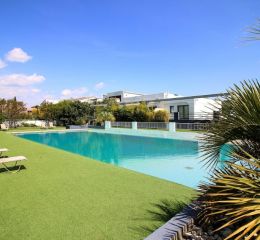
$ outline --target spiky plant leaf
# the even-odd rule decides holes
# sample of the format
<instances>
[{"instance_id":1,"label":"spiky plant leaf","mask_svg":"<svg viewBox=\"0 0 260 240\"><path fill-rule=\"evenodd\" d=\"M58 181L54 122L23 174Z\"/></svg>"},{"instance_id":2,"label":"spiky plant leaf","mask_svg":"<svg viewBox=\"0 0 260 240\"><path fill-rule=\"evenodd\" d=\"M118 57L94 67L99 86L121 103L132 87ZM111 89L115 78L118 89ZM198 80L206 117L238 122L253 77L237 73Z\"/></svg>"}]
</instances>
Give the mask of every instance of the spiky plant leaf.
<instances>
[{"instance_id":1,"label":"spiky plant leaf","mask_svg":"<svg viewBox=\"0 0 260 240\"><path fill-rule=\"evenodd\" d=\"M252 27L249 28L248 31L250 35L248 38L248 40L260 40L260 19L258 19L256 24Z\"/></svg>"},{"instance_id":2,"label":"spiky plant leaf","mask_svg":"<svg viewBox=\"0 0 260 240\"><path fill-rule=\"evenodd\" d=\"M202 184L199 188L201 194L200 201L201 210L199 214L200 222L204 224L215 224L215 231L219 231L224 228L231 227L235 230L225 239L249 239L247 240L256 239L256 235L260 238L259 234L260 232L260 158L255 158L240 148L240 152L245 153L241 156L236 153L233 155L235 162L228 162L226 166L222 169L218 169L213 173L209 183Z\"/></svg>"},{"instance_id":3,"label":"spiky plant leaf","mask_svg":"<svg viewBox=\"0 0 260 240\"><path fill-rule=\"evenodd\" d=\"M222 105L219 109L220 114L219 121L213 124L208 131L201 139L203 143L201 148L204 153L205 164L212 167L216 166L220 158L221 150L225 144L230 143L230 146L226 154L230 156L239 148L231 146L237 146L241 147L251 154L259 158L260 154L260 83L256 80L252 80L254 81L242 82L240 87L236 85L231 89L227 91L229 95L225 95L221 101Z\"/></svg>"}]
</instances>

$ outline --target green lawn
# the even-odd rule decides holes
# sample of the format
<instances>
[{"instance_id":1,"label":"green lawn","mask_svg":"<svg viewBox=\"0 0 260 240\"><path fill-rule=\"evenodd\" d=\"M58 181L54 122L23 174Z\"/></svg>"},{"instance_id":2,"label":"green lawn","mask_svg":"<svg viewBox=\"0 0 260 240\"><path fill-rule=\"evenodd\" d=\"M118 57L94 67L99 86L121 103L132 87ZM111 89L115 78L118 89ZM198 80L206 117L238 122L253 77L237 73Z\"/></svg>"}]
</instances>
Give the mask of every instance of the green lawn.
<instances>
[{"instance_id":1,"label":"green lawn","mask_svg":"<svg viewBox=\"0 0 260 240\"><path fill-rule=\"evenodd\" d=\"M97 240L102 239L127 240L143 239L145 232L135 230L144 226L150 226L154 223L147 220L147 210L153 209L152 203L158 203L163 199L188 201L194 192L192 189L183 186L121 168L106 164L77 155L19 138L8 133L0 132L0 147L6 147L11 150L9 155L25 155L29 160L23 164L26 168L15 174L0 172L0 184L1 188L0 203L0 239L25 240L37 239L56 240L77 240L84 239Z\"/></svg>"}]
</instances>

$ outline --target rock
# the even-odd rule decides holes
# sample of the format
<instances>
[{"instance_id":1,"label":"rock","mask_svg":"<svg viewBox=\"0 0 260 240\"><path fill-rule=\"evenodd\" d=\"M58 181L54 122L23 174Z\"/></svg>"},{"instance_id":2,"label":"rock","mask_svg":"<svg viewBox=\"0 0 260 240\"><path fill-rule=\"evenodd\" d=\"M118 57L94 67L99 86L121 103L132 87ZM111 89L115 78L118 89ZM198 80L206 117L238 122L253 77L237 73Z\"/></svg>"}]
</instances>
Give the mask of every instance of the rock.
<instances>
[{"instance_id":1,"label":"rock","mask_svg":"<svg viewBox=\"0 0 260 240\"><path fill-rule=\"evenodd\" d=\"M229 228L226 228L226 229L222 231L222 236L225 238L230 235L233 231Z\"/></svg>"},{"instance_id":2,"label":"rock","mask_svg":"<svg viewBox=\"0 0 260 240\"><path fill-rule=\"evenodd\" d=\"M213 236L215 240L216 240L220 237L219 236L218 234L214 234L214 236Z\"/></svg>"},{"instance_id":3,"label":"rock","mask_svg":"<svg viewBox=\"0 0 260 240\"><path fill-rule=\"evenodd\" d=\"M187 237L190 238L194 235L193 234L188 232L186 233L184 233L183 236L187 238Z\"/></svg>"},{"instance_id":4,"label":"rock","mask_svg":"<svg viewBox=\"0 0 260 240\"><path fill-rule=\"evenodd\" d=\"M203 238L199 236L195 237L195 240L203 240Z\"/></svg>"}]
</instances>

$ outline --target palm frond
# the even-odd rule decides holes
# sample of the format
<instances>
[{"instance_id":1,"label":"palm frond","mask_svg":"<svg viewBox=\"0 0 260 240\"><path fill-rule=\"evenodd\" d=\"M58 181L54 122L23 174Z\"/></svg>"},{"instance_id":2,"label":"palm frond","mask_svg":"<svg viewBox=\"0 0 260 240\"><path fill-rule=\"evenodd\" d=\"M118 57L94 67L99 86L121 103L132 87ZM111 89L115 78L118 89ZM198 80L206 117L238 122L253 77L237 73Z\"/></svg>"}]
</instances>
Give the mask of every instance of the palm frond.
<instances>
[{"instance_id":1,"label":"palm frond","mask_svg":"<svg viewBox=\"0 0 260 240\"><path fill-rule=\"evenodd\" d=\"M228 162L226 166L222 169L219 169L212 174L212 178L210 183L201 184L199 188L201 195L200 199L201 209L199 217L201 223L214 224L217 231L229 227L233 227L234 232L225 239L249 239L255 239L255 235L259 234L260 228L260 158L255 158L250 154L241 149L240 149L244 154L241 156L236 153L232 156L236 157L237 162Z\"/></svg>"},{"instance_id":2,"label":"palm frond","mask_svg":"<svg viewBox=\"0 0 260 240\"><path fill-rule=\"evenodd\" d=\"M203 143L201 148L203 152L203 157L207 166L215 167L220 159L221 151L223 154L223 147L230 142L229 148L224 151L229 157L241 147L251 154L253 153L260 157L260 84L257 80L247 81L241 82L241 87L235 85L233 89L227 90L228 94L221 99L222 105L219 109L220 114L219 121L212 125L206 134L201 139Z\"/></svg>"},{"instance_id":3,"label":"palm frond","mask_svg":"<svg viewBox=\"0 0 260 240\"><path fill-rule=\"evenodd\" d=\"M248 30L249 35L250 34L248 38L246 39L249 40L260 40L260 19L258 19L256 24L252 27L251 26Z\"/></svg>"}]
</instances>

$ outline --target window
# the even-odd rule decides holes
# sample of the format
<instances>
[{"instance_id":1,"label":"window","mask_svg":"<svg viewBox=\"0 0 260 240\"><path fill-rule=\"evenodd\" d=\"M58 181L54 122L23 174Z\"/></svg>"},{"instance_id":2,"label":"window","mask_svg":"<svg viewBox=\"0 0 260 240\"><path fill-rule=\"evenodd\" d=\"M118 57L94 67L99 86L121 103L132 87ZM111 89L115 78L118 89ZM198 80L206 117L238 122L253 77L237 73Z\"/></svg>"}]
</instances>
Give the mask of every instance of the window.
<instances>
[{"instance_id":1,"label":"window","mask_svg":"<svg viewBox=\"0 0 260 240\"><path fill-rule=\"evenodd\" d=\"M170 106L170 113L174 113L174 106Z\"/></svg>"},{"instance_id":2,"label":"window","mask_svg":"<svg viewBox=\"0 0 260 240\"><path fill-rule=\"evenodd\" d=\"M179 119L189 119L189 105L179 105L178 107Z\"/></svg>"}]
</instances>

